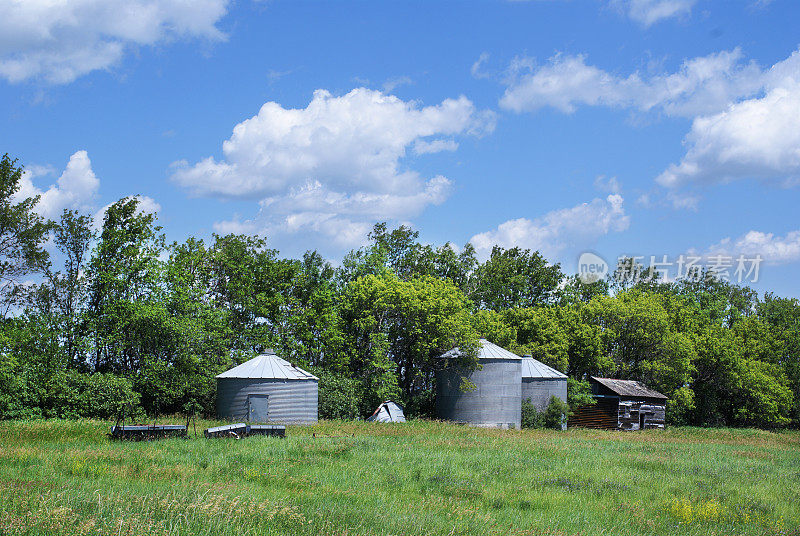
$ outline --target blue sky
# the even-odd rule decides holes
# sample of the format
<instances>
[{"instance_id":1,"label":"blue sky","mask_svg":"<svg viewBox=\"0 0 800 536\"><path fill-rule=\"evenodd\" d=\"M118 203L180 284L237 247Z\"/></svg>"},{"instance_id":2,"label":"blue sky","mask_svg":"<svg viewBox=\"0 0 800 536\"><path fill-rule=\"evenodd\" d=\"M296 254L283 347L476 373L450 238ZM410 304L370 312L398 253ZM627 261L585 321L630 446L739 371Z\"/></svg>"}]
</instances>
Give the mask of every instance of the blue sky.
<instances>
[{"instance_id":1,"label":"blue sky","mask_svg":"<svg viewBox=\"0 0 800 536\"><path fill-rule=\"evenodd\" d=\"M44 194L40 211L51 217L71 207L95 214L120 197L135 194L146 196L145 208L157 211L170 241L227 232L259 233L286 256L317 248L333 261L362 242L375 221L411 224L428 243L473 243L484 257L492 244L538 249L573 273L579 253L593 250L612 263L621 255L668 257L762 258L755 289L799 297L800 229L796 208L800 181L800 4L794 1L635 0L476 2L328 2L131 0L121 5L107 0L0 2L0 150L20 159L28 169L23 194Z\"/></svg>"}]
</instances>

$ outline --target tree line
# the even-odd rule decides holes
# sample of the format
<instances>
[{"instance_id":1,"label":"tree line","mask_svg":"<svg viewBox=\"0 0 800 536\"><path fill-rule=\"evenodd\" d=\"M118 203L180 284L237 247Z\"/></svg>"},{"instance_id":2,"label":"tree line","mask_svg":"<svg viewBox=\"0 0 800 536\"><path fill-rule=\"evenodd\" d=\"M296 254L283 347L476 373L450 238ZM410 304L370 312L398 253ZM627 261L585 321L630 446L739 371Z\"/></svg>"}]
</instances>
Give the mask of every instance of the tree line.
<instances>
[{"instance_id":1,"label":"tree line","mask_svg":"<svg viewBox=\"0 0 800 536\"><path fill-rule=\"evenodd\" d=\"M645 267L637 284L618 284L613 276L586 285L535 251L494 247L489 258L480 263L471 245L434 247L420 242L415 230L376 223L366 246L350 252L336 268L312 250L299 259L282 258L262 237L215 234L209 242L194 237L168 244L155 215L140 210L138 197L126 197L109 206L98 225L91 216L67 209L55 223L36 214L38 198L16 199L23 168L6 154L0 164L0 418L81 417L113 418L123 406L149 415L173 413L214 413L215 375L267 348L320 376L320 417L355 418L366 416L383 400L397 399L411 416L434 416L434 376L442 353L456 346L465 350L464 366L473 366L478 338L484 337L519 354L527 354L569 375L570 404L586 403L589 375L639 380L667 395L669 423L708 426L796 426L800 419L800 302L757 292L699 271L678 282L663 283Z\"/></svg>"}]
</instances>

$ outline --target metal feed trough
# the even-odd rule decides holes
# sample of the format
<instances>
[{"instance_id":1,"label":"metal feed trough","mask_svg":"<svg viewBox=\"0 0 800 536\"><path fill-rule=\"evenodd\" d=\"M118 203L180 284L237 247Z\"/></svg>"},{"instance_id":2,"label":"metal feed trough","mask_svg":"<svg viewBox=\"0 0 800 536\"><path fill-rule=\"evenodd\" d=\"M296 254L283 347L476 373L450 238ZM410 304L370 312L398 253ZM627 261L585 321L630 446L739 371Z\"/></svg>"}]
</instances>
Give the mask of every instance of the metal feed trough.
<instances>
[{"instance_id":1,"label":"metal feed trough","mask_svg":"<svg viewBox=\"0 0 800 536\"><path fill-rule=\"evenodd\" d=\"M177 437L187 437L187 426L183 425L114 425L109 435L112 439L136 441L145 441Z\"/></svg>"},{"instance_id":2,"label":"metal feed trough","mask_svg":"<svg viewBox=\"0 0 800 536\"><path fill-rule=\"evenodd\" d=\"M233 438L237 439L250 436L259 435L264 436L285 437L285 426L281 425L266 425L239 423L209 428L204 431L205 438Z\"/></svg>"},{"instance_id":3,"label":"metal feed trough","mask_svg":"<svg viewBox=\"0 0 800 536\"><path fill-rule=\"evenodd\" d=\"M282 425L267 425L256 424L248 426L248 435L253 435L272 436L284 438L285 436L285 431L286 427Z\"/></svg>"}]
</instances>

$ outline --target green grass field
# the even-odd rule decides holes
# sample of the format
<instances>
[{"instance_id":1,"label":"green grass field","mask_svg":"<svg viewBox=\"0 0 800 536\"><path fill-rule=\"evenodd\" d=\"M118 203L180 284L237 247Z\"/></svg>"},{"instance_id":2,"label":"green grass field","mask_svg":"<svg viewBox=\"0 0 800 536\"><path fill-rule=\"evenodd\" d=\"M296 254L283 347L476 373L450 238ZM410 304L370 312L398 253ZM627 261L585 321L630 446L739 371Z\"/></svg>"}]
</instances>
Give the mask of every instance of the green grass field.
<instances>
[{"instance_id":1,"label":"green grass field","mask_svg":"<svg viewBox=\"0 0 800 536\"><path fill-rule=\"evenodd\" d=\"M146 443L112 442L105 437L110 423L91 421L0 422L0 534L108 534L112 535L179 534L476 534L546 535L747 534L800 534L800 433L745 430L676 429L630 433L571 430L567 432L483 430L431 422L392 425L334 422L288 429L287 439L251 438L240 440L173 439ZM312 439L311 432L350 437Z\"/></svg>"}]
</instances>

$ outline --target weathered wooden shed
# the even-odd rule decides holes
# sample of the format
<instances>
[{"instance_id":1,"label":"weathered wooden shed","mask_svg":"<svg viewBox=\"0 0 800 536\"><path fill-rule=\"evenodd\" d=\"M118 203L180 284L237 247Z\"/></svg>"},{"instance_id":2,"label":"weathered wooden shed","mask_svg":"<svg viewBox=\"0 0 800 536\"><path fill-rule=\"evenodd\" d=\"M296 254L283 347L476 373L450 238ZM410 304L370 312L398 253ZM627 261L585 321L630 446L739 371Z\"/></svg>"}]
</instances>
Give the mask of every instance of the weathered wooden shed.
<instances>
[{"instance_id":1,"label":"weathered wooden shed","mask_svg":"<svg viewBox=\"0 0 800 536\"><path fill-rule=\"evenodd\" d=\"M257 423L309 423L318 421L318 378L306 371L277 356L273 350L268 350L254 358L217 376L217 413L220 418Z\"/></svg>"},{"instance_id":2,"label":"weathered wooden shed","mask_svg":"<svg viewBox=\"0 0 800 536\"><path fill-rule=\"evenodd\" d=\"M521 414L522 358L511 352L482 338L479 343L478 358L480 369L472 371L466 371L450 365L436 372L436 412L442 419L483 427L520 428ZM462 354L457 347L440 356L445 359L455 358ZM462 390L462 379L468 379L476 387L472 390Z\"/></svg>"},{"instance_id":3,"label":"weathered wooden shed","mask_svg":"<svg viewBox=\"0 0 800 536\"><path fill-rule=\"evenodd\" d=\"M522 358L522 381L521 400L529 400L537 410L542 411L546 409L551 399L554 396L567 403L567 376L555 369L544 364L528 355Z\"/></svg>"},{"instance_id":4,"label":"weathered wooden shed","mask_svg":"<svg viewBox=\"0 0 800 536\"><path fill-rule=\"evenodd\" d=\"M653 428L665 428L665 409L667 397L663 394L649 388L637 381L592 377L590 381L596 404L580 406L569 419L568 425L589 428L620 430L637 430Z\"/></svg>"}]
</instances>

